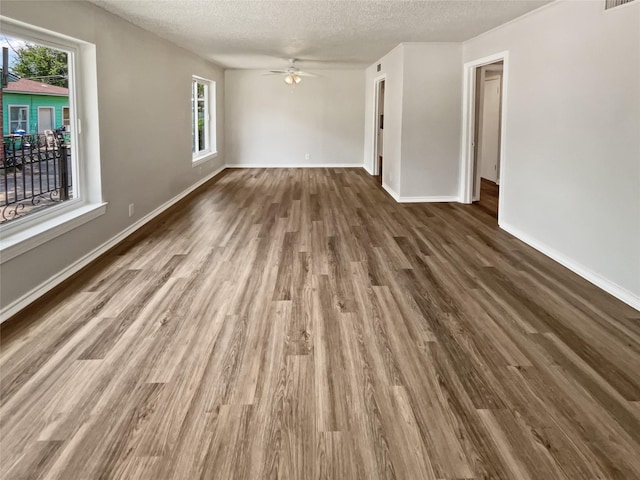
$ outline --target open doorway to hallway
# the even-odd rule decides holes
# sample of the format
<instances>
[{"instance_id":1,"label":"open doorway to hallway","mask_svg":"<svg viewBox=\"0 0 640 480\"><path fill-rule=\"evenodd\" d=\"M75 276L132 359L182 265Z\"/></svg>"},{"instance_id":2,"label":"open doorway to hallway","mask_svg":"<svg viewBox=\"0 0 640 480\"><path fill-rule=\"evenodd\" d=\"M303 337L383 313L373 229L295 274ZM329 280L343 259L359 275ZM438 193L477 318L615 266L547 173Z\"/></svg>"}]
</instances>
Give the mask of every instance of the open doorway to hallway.
<instances>
[{"instance_id":1,"label":"open doorway to hallway","mask_svg":"<svg viewBox=\"0 0 640 480\"><path fill-rule=\"evenodd\" d=\"M501 133L503 78L503 60L480 66L475 69L475 108L473 150L473 203L497 220L498 216L501 154Z\"/></svg>"}]
</instances>

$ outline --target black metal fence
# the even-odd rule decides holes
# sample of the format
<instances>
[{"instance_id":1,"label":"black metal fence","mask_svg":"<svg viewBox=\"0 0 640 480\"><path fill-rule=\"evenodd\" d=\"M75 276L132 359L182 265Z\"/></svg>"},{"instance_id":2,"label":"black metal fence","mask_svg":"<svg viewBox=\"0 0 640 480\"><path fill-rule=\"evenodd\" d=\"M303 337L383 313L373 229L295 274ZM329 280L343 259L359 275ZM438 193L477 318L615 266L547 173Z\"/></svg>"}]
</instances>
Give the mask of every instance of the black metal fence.
<instances>
[{"instance_id":1,"label":"black metal fence","mask_svg":"<svg viewBox=\"0 0 640 480\"><path fill-rule=\"evenodd\" d=\"M42 134L8 135L3 137L3 147L0 157L0 224L53 205L73 197L72 180L71 150L62 130L54 133Z\"/></svg>"}]
</instances>

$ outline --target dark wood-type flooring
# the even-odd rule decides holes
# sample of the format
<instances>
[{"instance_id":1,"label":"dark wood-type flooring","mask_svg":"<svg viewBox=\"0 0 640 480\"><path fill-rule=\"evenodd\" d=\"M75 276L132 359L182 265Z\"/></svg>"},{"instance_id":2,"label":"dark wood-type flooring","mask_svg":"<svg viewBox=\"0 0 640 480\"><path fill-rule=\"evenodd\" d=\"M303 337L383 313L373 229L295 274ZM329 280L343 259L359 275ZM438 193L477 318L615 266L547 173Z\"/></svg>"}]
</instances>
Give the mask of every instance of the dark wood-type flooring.
<instances>
[{"instance_id":1,"label":"dark wood-type flooring","mask_svg":"<svg viewBox=\"0 0 640 480\"><path fill-rule=\"evenodd\" d=\"M495 220L474 206L455 204L397 204L361 169L253 169L227 171L1 328L0 478L7 479L346 479L640 479L640 314L497 228Z\"/></svg>"},{"instance_id":2,"label":"dark wood-type flooring","mask_svg":"<svg viewBox=\"0 0 640 480\"><path fill-rule=\"evenodd\" d=\"M499 186L495 183L487 179L481 178L480 187L480 196L479 201L473 203L476 206L496 220L498 219Z\"/></svg>"}]
</instances>

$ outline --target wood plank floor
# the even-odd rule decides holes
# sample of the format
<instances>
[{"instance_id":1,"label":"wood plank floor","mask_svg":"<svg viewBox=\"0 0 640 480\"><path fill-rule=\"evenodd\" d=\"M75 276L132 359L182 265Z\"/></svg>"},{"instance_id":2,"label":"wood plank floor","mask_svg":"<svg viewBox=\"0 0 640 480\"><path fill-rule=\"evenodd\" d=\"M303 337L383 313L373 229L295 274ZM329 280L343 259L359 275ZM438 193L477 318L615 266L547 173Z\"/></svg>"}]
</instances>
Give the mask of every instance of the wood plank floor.
<instances>
[{"instance_id":1,"label":"wood plank floor","mask_svg":"<svg viewBox=\"0 0 640 480\"><path fill-rule=\"evenodd\" d=\"M496 220L498 219L499 188L497 184L487 179L481 178L480 187L480 200L474 203L474 205L480 208L484 212Z\"/></svg>"},{"instance_id":2,"label":"wood plank floor","mask_svg":"<svg viewBox=\"0 0 640 480\"><path fill-rule=\"evenodd\" d=\"M1 329L0 477L4 479L326 479L640 479L640 314L498 229L493 218L469 204L397 204L361 169L254 169L227 171Z\"/></svg>"}]
</instances>

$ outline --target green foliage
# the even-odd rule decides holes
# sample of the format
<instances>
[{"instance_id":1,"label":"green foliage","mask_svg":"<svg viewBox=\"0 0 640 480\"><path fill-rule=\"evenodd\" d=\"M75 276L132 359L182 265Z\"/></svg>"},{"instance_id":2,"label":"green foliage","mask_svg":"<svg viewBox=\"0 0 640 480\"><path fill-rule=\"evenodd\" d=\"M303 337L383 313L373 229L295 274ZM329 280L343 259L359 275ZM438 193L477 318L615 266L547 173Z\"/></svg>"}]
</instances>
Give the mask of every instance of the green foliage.
<instances>
[{"instance_id":1,"label":"green foliage","mask_svg":"<svg viewBox=\"0 0 640 480\"><path fill-rule=\"evenodd\" d=\"M68 87L68 70L67 53L41 45L26 44L16 50L18 58L12 67L14 73L23 78L31 79L52 85L64 87Z\"/></svg>"}]
</instances>

